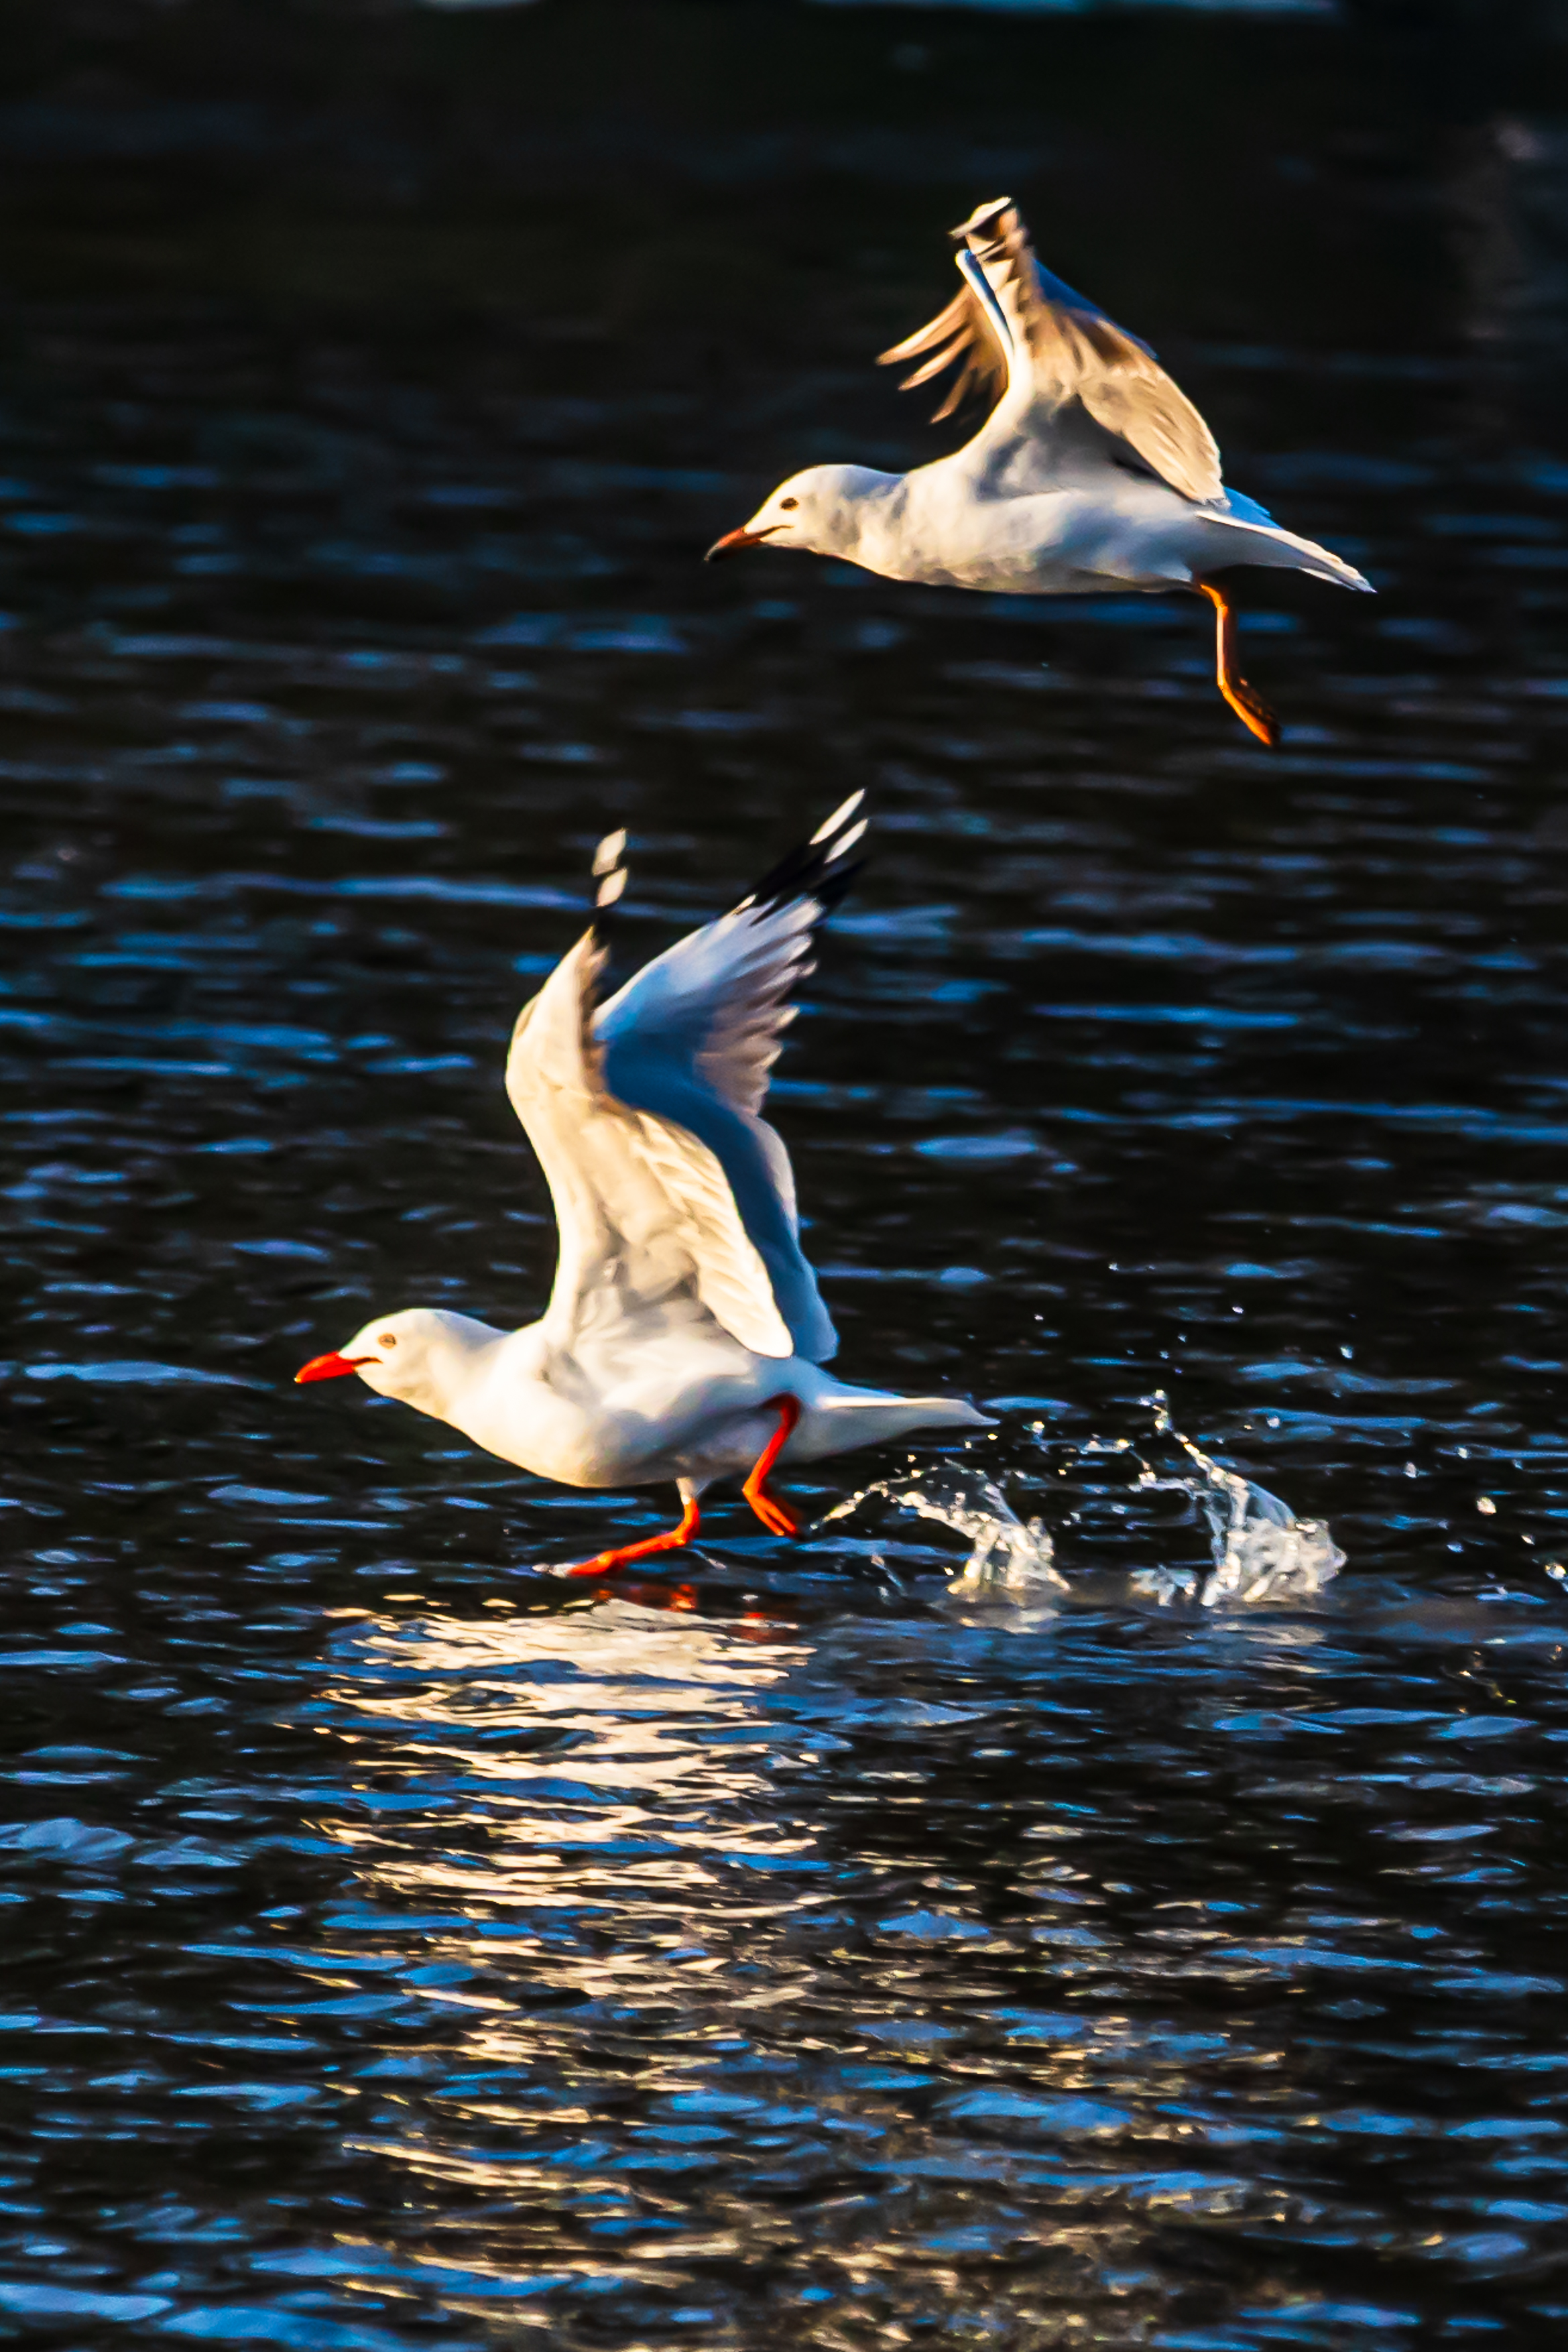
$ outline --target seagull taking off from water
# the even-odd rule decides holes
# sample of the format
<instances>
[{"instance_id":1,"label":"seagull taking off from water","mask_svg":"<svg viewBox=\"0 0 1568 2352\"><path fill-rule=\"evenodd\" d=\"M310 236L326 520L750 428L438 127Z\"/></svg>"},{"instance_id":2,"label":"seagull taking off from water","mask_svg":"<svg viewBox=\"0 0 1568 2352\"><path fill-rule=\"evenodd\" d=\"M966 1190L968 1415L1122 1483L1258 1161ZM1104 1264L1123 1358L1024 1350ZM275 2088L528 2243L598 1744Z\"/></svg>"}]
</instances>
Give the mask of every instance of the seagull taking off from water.
<instances>
[{"instance_id":1,"label":"seagull taking off from water","mask_svg":"<svg viewBox=\"0 0 1568 2352\"><path fill-rule=\"evenodd\" d=\"M1025 595L1101 593L1190 587L1211 600L1217 615L1217 675L1221 693L1254 735L1271 747L1280 740L1277 718L1237 671L1233 607L1209 574L1238 563L1293 570L1371 593L1364 576L1334 553L1277 526L1260 504L1224 487L1218 448L1205 421L1142 342L1039 264L1019 213L1007 197L982 205L954 235L964 288L935 320L882 356L883 363L917 362L902 389L924 383L959 360L963 370L936 416L951 415L972 386L988 390L996 403L978 434L957 452L902 476L849 465L814 466L783 482L748 523L708 550L708 561L762 543L836 557L893 579Z\"/></svg>"},{"instance_id":2,"label":"seagull taking off from water","mask_svg":"<svg viewBox=\"0 0 1568 2352\"><path fill-rule=\"evenodd\" d=\"M799 980L810 970L814 930L857 871L844 860L865 830L858 793L731 910L653 959L606 1003L599 1003L609 914L626 885L623 831L600 845L595 919L517 1020L507 1068L507 1090L543 1169L554 1202L560 1243L553 1290L542 1320L508 1333L444 1309L415 1308L371 1318L343 1348L308 1361L295 1377L307 1383L356 1372L371 1388L455 1426L484 1449L539 1476L585 1489L676 1483L683 1507L677 1527L575 1565L567 1573L595 1576L692 1541L705 1488L731 1476L769 1531L794 1537L800 1522L766 1482L777 1461L812 1461L931 1427L990 1426L971 1404L951 1398L913 1398L843 1384L821 1369L838 1342L800 1241L792 1172L784 1143L759 1114Z\"/></svg>"}]
</instances>

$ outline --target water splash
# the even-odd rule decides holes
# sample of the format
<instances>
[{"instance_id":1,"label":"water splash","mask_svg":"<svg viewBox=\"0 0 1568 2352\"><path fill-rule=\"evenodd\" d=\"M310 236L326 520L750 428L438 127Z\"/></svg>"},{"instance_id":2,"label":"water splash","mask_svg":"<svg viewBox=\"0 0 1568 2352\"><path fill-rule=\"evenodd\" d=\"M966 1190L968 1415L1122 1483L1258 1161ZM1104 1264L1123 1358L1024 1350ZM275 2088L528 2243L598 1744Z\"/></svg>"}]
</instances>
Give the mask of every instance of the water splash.
<instances>
[{"instance_id":1,"label":"water splash","mask_svg":"<svg viewBox=\"0 0 1568 2352\"><path fill-rule=\"evenodd\" d=\"M1142 1490L1182 1491L1191 1496L1208 1530L1214 1565L1205 1578L1192 1570L1163 1568L1134 1572L1134 1588L1166 1605L1176 1598L1196 1599L1202 1607L1213 1607L1228 1601L1290 1601L1312 1596L1335 1577L1346 1556L1333 1541L1326 1521L1297 1517L1278 1496L1210 1458L1174 1425L1165 1391L1155 1391L1145 1402L1154 1410L1155 1435L1170 1437L1197 1467L1200 1476L1164 1477L1144 1463L1135 1484ZM1126 1441L1116 1441L1113 1448L1097 1450L1124 1450Z\"/></svg>"},{"instance_id":2,"label":"water splash","mask_svg":"<svg viewBox=\"0 0 1568 2352\"><path fill-rule=\"evenodd\" d=\"M1186 1498L1207 1531L1213 1564L1207 1571L1165 1564L1131 1572L1132 1591L1164 1606L1183 1600L1208 1609L1228 1603L1291 1602L1312 1596L1335 1577L1345 1558L1322 1520L1297 1517L1281 1498L1211 1458L1174 1425L1164 1391L1142 1400L1154 1412L1154 1435L1175 1444L1195 1469L1159 1469L1145 1459L1130 1438L1089 1438L1069 1447L1075 1460L1124 1456L1135 1473L1125 1494L1176 1493ZM956 1599L1039 1600L1045 1590L1064 1593L1072 1588L1055 1565L1055 1543L1042 1518L1019 1519L998 1483L975 1464L944 1462L862 1488L825 1514L821 1526L844 1519L875 1500L946 1527L971 1541L971 1555L947 1590ZM1034 1424L1032 1433L1044 1438L1044 1424Z\"/></svg>"},{"instance_id":3,"label":"water splash","mask_svg":"<svg viewBox=\"0 0 1568 2352\"><path fill-rule=\"evenodd\" d=\"M873 1498L883 1498L898 1508L945 1526L969 1538L971 1555L947 1590L953 1597L1037 1598L1042 1590L1068 1591L1067 1581L1053 1566L1053 1540L1040 1517L1021 1522L996 1482L977 1467L944 1463L903 1482L878 1481L827 1512L822 1525L846 1517Z\"/></svg>"}]
</instances>

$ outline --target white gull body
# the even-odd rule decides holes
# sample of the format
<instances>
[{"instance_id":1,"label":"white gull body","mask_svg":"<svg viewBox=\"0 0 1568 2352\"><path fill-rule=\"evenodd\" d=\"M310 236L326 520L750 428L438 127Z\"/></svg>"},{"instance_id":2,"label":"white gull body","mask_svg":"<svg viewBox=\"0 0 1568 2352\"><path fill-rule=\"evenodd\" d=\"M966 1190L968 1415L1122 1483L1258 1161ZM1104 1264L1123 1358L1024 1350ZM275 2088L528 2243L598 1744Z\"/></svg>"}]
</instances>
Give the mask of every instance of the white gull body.
<instances>
[{"instance_id":1,"label":"white gull body","mask_svg":"<svg viewBox=\"0 0 1568 2352\"><path fill-rule=\"evenodd\" d=\"M799 977L809 969L814 929L849 877L842 860L863 831L856 796L733 910L655 958L602 1007L595 992L606 961L601 915L517 1018L507 1067L507 1092L546 1174L557 1214L560 1247L551 1298L541 1320L507 1333L447 1310L416 1308L373 1318L342 1348L305 1366L302 1381L354 1371L371 1388L456 1427L487 1452L542 1477L583 1489L675 1483L684 1505L680 1528L581 1564L593 1572L691 1538L700 1494L716 1480L744 1476L754 1510L777 1533L797 1532L791 1514L762 1480L769 1463L813 1461L926 1428L988 1425L972 1405L956 1399L907 1396L844 1384L822 1369L838 1342L800 1241L792 1172L783 1142L759 1114ZM612 904L625 882L621 834L601 847L601 908Z\"/></svg>"},{"instance_id":2,"label":"white gull body","mask_svg":"<svg viewBox=\"0 0 1568 2352\"><path fill-rule=\"evenodd\" d=\"M847 464L811 467L782 483L746 525L716 541L709 559L762 543L833 556L896 580L1023 595L1079 594L1195 588L1217 605L1220 688L1255 735L1274 742L1278 723L1235 672L1231 609L1208 575L1236 564L1297 570L1342 586L1371 593L1364 577L1336 554L1277 525L1259 503L1224 486L1218 448L1204 419L1143 343L1040 265L1019 212L1004 198L981 205L955 235L965 287L936 320L882 357L888 362L920 362L904 385L920 384L960 359L964 371L938 415L947 415L974 383L991 386L997 402L978 433L957 452L900 476Z\"/></svg>"}]
</instances>

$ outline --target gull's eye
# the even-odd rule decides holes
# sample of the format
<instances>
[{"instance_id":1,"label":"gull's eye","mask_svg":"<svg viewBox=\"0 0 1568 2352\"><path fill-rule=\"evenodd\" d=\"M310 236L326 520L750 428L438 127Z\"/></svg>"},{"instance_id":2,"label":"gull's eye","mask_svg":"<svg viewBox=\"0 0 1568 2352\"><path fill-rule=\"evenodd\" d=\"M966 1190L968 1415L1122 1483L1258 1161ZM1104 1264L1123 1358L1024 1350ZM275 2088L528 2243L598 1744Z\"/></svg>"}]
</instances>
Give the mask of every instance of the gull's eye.
<instances>
[{"instance_id":1,"label":"gull's eye","mask_svg":"<svg viewBox=\"0 0 1568 2352\"><path fill-rule=\"evenodd\" d=\"M379 1335L378 1345L388 1349L394 1348L397 1344L396 1335L390 1332L384 1332Z\"/></svg>"},{"instance_id":2,"label":"gull's eye","mask_svg":"<svg viewBox=\"0 0 1568 2352\"><path fill-rule=\"evenodd\" d=\"M794 510L799 505L799 499L792 496L784 499L779 501L780 509L784 510Z\"/></svg>"}]
</instances>

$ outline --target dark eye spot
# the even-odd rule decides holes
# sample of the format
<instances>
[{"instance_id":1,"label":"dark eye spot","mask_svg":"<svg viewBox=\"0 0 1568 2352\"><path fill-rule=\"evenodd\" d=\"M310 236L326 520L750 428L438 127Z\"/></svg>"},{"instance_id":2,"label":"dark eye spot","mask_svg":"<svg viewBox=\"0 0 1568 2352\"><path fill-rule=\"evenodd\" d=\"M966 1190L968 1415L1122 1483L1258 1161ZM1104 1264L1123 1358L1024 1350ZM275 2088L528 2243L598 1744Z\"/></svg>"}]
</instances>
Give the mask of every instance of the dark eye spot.
<instances>
[{"instance_id":1,"label":"dark eye spot","mask_svg":"<svg viewBox=\"0 0 1568 2352\"><path fill-rule=\"evenodd\" d=\"M792 496L781 499L779 503L782 510L794 510L799 505L799 499Z\"/></svg>"},{"instance_id":2,"label":"dark eye spot","mask_svg":"<svg viewBox=\"0 0 1568 2352\"><path fill-rule=\"evenodd\" d=\"M397 1344L396 1335L390 1332L383 1332L379 1337L378 1344L385 1348L394 1348Z\"/></svg>"}]
</instances>

